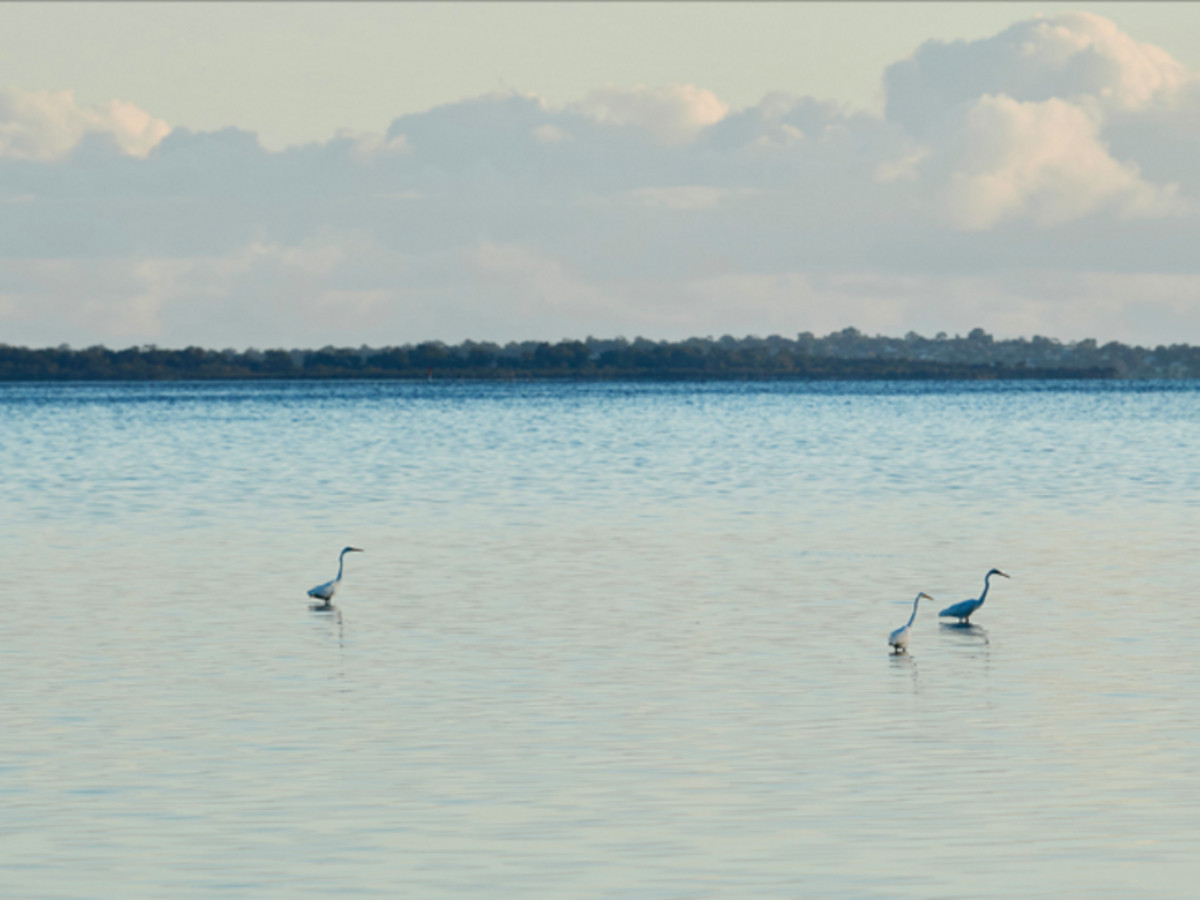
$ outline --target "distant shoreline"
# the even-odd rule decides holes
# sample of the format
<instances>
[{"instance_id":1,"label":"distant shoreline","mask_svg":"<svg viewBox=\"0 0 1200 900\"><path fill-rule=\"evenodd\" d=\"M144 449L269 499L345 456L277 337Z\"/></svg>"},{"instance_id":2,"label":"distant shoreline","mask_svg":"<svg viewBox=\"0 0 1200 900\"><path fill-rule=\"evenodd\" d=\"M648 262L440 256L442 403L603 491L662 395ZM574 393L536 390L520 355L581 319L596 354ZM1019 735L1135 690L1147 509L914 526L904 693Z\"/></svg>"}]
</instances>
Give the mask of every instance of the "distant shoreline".
<instances>
[{"instance_id":1,"label":"distant shoreline","mask_svg":"<svg viewBox=\"0 0 1200 900\"><path fill-rule=\"evenodd\" d=\"M454 346L436 342L379 348L324 348L317 350L212 350L196 347L175 350L146 346L115 350L99 346L78 350L67 347L33 349L0 344L0 382L209 381L242 380L389 380L575 381L918 380L943 381L1176 379L1200 378L1200 348L1184 345L1150 348L1111 343L1099 347L1092 339L1068 344L1045 338L998 341L978 328L966 336L925 338L912 333L903 338L869 337L850 327L819 339L806 332L795 337L695 338L676 342L618 338L499 344L468 341Z\"/></svg>"},{"instance_id":2,"label":"distant shoreline","mask_svg":"<svg viewBox=\"0 0 1200 900\"><path fill-rule=\"evenodd\" d=\"M541 382L606 383L629 382L656 383L752 382L769 381L817 382L836 381L885 382L890 381L973 382L1056 380L1091 381L1126 380L1108 371L1098 372L1087 370L1025 370L1015 373L987 369L978 372L930 373L914 373L898 370L885 373L858 373L851 371L837 373L805 374L728 373L723 375L651 372L619 372L589 375L520 372L513 375L445 372L430 376L367 373L345 374L308 374L284 376L273 374L110 376L59 375L47 377L0 376L0 384L40 383L44 384L163 383L274 382L401 382L405 383L452 382L530 383Z\"/></svg>"}]
</instances>

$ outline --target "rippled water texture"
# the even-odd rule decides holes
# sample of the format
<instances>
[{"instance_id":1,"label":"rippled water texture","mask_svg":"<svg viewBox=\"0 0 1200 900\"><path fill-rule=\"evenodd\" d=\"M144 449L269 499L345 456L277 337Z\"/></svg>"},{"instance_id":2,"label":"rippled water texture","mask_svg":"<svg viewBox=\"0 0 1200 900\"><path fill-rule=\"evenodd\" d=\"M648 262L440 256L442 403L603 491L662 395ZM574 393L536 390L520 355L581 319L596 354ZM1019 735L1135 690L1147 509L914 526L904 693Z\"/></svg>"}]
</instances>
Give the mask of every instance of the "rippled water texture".
<instances>
[{"instance_id":1,"label":"rippled water texture","mask_svg":"<svg viewBox=\"0 0 1200 900\"><path fill-rule=\"evenodd\" d=\"M0 896L27 898L325 897L648 898L1194 898L1200 845L1199 542L1200 390L1172 385L432 385L374 384L8 386L0 388L0 538L7 577L0 640ZM335 575L337 550L350 543L367 551L349 558L335 616L310 613L305 590ZM936 610L977 593L989 567L1005 569L969 630L938 625ZM939 600L920 608L908 656L889 656L886 640L922 589Z\"/></svg>"}]
</instances>

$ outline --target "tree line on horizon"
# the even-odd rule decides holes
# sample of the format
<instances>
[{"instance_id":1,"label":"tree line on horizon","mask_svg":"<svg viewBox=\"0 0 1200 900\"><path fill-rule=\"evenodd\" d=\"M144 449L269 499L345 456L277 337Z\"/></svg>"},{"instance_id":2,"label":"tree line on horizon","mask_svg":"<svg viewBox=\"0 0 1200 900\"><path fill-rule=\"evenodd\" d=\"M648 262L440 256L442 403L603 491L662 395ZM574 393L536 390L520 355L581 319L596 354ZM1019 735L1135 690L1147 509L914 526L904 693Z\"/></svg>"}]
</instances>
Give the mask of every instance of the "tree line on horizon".
<instances>
[{"instance_id":1,"label":"tree line on horizon","mask_svg":"<svg viewBox=\"0 0 1200 900\"><path fill-rule=\"evenodd\" d=\"M1068 343L1041 336L998 341L978 327L965 336L927 338L912 332L901 338L866 335L852 327L819 338L806 331L796 336L693 338L675 342L622 338L498 343L467 341L452 346L439 341L384 347L248 350L164 349L149 344L115 351L99 345L77 350L67 347L35 349L0 344L0 381L292 379L538 379L754 379L758 378L982 380L1060 378L1200 378L1200 347L1176 345L1147 348L1111 342L1099 347L1094 339Z\"/></svg>"}]
</instances>

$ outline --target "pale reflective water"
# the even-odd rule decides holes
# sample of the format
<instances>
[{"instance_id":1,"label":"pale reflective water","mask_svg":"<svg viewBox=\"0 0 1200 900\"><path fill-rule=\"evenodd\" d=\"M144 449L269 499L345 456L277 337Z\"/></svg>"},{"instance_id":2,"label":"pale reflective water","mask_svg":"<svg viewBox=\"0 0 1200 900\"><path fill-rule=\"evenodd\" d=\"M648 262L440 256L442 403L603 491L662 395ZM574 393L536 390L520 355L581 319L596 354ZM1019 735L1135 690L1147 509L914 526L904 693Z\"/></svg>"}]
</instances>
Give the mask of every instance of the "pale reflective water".
<instances>
[{"instance_id":1,"label":"pale reflective water","mask_svg":"<svg viewBox=\"0 0 1200 900\"><path fill-rule=\"evenodd\" d=\"M327 897L720 898L1195 897L1200 843L1200 528L1200 390L1178 385L432 385L372 384L7 386L0 388L0 538L7 577L0 651L0 896L27 898ZM936 609L976 594L989 567L1005 569L970 630L939 626ZM337 616L310 613L304 591L333 575L344 544L367 549L349 557ZM920 609L908 656L889 656L885 641L922 589L939 600Z\"/></svg>"}]
</instances>

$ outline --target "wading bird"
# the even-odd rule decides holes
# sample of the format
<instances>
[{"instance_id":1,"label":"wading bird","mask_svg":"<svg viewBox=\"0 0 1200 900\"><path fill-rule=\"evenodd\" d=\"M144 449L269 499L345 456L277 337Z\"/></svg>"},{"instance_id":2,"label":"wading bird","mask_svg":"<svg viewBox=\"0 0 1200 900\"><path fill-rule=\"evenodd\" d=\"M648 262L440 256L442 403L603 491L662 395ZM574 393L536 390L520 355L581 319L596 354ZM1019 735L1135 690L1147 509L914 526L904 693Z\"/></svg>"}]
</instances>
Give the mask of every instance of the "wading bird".
<instances>
[{"instance_id":1,"label":"wading bird","mask_svg":"<svg viewBox=\"0 0 1200 900\"><path fill-rule=\"evenodd\" d=\"M910 632L910 628L915 618L920 598L924 598L932 601L934 598L924 592L920 592L914 600L912 613L908 622L902 627L897 629L890 634L888 640L889 645L893 647L895 652L899 653L905 651L909 642Z\"/></svg>"},{"instance_id":2,"label":"wading bird","mask_svg":"<svg viewBox=\"0 0 1200 900\"><path fill-rule=\"evenodd\" d=\"M1010 578L1010 576L997 569L993 568L985 576L985 587L979 598L965 600L950 606L940 612L938 616L957 618L960 623L969 623L969 617L983 605L988 592L989 580L992 575L999 575L1006 578Z\"/></svg>"},{"instance_id":3,"label":"wading bird","mask_svg":"<svg viewBox=\"0 0 1200 900\"><path fill-rule=\"evenodd\" d=\"M365 552L359 548L345 547L339 555L339 568L336 578L330 581L312 588L307 592L310 597L323 601L322 603L314 605L313 609L328 609L331 605L331 601L339 586L343 576L343 568L344 556L350 552Z\"/></svg>"}]
</instances>

